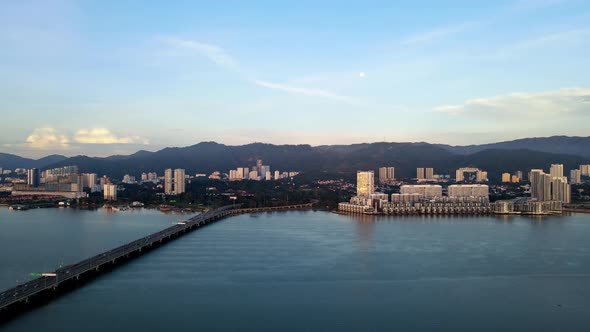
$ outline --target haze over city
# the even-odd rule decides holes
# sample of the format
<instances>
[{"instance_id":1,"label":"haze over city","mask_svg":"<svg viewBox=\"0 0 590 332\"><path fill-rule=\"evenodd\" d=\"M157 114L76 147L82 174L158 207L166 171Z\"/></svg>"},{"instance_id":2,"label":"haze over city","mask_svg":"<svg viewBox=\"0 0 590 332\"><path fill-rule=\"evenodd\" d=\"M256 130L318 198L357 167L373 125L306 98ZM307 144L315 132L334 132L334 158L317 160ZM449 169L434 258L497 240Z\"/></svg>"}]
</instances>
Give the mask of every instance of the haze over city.
<instances>
[{"instance_id":1,"label":"haze over city","mask_svg":"<svg viewBox=\"0 0 590 332\"><path fill-rule=\"evenodd\" d=\"M354 3L302 1L290 4L270 2L178 2L174 4L145 2L4 1L0 6L0 103L4 128L0 133L0 151L36 158L50 154L101 156L132 153L141 149L153 151L169 146L187 146L204 140L230 144L243 144L257 141L278 144L344 144L381 141L418 141L465 145L539 136L564 135L587 136L590 111L590 66L585 65L590 49L590 4L585 1L462 1L362 2Z\"/></svg>"}]
</instances>

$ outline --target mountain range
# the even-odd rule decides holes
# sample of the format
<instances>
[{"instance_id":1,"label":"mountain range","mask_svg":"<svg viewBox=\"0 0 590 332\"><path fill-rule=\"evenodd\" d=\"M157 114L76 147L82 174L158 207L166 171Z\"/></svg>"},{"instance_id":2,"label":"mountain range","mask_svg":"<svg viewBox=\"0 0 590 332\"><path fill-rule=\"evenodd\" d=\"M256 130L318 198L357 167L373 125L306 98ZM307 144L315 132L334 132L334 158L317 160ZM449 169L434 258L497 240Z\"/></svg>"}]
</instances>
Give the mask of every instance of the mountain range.
<instances>
[{"instance_id":1,"label":"mountain range","mask_svg":"<svg viewBox=\"0 0 590 332\"><path fill-rule=\"evenodd\" d=\"M424 143L391 143L387 142L344 145L326 145L313 147L309 145L279 145L256 143L238 146L232 146L211 142L202 142L191 146L175 148L166 148L155 152L139 151L130 155L116 155L104 158L83 156L68 157L53 155L36 160L0 153L0 166L5 168L30 167L44 168L57 167L68 165L79 165L81 172L92 172L120 179L125 174L138 175L144 172L155 171L162 175L165 168L183 168L190 174L217 171L225 172L236 167L251 167L259 158L273 170L290 171L301 171L312 174L342 174L353 175L356 170L365 169L376 169L382 166L396 166L396 177L415 177L416 167L433 167L436 174L450 174L453 178L455 169L466 166L474 166L488 171L490 178L497 179L502 172L528 171L533 168L548 169L551 163L563 163L566 172L583 164L590 164L590 137L577 137L556 136L543 138L529 138L483 145L455 146Z\"/></svg>"}]
</instances>

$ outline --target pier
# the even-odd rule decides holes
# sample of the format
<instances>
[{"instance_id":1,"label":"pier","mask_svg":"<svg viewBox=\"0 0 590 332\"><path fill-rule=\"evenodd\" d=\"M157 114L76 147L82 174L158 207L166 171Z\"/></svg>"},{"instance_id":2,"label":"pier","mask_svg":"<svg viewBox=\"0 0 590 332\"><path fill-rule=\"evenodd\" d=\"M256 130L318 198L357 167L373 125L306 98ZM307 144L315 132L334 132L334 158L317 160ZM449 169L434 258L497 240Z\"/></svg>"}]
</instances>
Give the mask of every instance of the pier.
<instances>
[{"instance_id":1,"label":"pier","mask_svg":"<svg viewBox=\"0 0 590 332\"><path fill-rule=\"evenodd\" d=\"M298 210L312 208L312 203L307 204L257 208L236 208L237 206L226 206L200 214L157 232L73 264L62 267L52 272L44 273L39 277L0 293L0 322L10 318L17 314L49 301L63 293L79 287L98 276L111 270L117 266L121 265L189 232L210 224L229 216L251 213Z\"/></svg>"}]
</instances>

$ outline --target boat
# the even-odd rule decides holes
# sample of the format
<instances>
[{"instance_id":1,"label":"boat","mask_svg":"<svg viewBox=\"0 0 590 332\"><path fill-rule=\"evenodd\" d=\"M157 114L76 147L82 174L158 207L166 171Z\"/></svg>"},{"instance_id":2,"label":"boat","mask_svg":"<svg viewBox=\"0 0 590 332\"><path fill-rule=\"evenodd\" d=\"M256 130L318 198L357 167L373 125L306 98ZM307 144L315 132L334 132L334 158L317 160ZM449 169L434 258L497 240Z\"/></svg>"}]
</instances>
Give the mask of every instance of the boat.
<instances>
[{"instance_id":1,"label":"boat","mask_svg":"<svg viewBox=\"0 0 590 332\"><path fill-rule=\"evenodd\" d=\"M165 212L173 211L172 210L172 206L167 205L163 204L161 205L160 206L160 211Z\"/></svg>"}]
</instances>

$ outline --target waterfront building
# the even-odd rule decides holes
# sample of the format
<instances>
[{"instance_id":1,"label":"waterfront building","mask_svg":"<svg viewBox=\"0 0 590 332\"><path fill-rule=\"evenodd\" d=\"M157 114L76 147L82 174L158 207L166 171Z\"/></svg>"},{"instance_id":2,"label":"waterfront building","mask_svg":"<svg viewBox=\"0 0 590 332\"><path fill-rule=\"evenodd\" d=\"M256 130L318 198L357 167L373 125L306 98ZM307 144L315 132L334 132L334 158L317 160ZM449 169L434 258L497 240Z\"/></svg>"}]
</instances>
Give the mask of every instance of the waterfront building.
<instances>
[{"instance_id":1,"label":"waterfront building","mask_svg":"<svg viewBox=\"0 0 590 332\"><path fill-rule=\"evenodd\" d=\"M581 171L578 169L574 169L570 171L570 180L571 184L581 184Z\"/></svg>"},{"instance_id":2,"label":"waterfront building","mask_svg":"<svg viewBox=\"0 0 590 332\"><path fill-rule=\"evenodd\" d=\"M357 171L357 196L364 196L368 197L370 194L374 193L374 171Z\"/></svg>"},{"instance_id":3,"label":"waterfront building","mask_svg":"<svg viewBox=\"0 0 590 332\"><path fill-rule=\"evenodd\" d=\"M564 175L564 169L563 164L552 164L550 168L550 174L552 178L556 178L563 177Z\"/></svg>"},{"instance_id":4,"label":"waterfront building","mask_svg":"<svg viewBox=\"0 0 590 332\"><path fill-rule=\"evenodd\" d=\"M511 182L511 177L510 173L502 173L502 178L501 178L503 183L507 183Z\"/></svg>"},{"instance_id":5,"label":"waterfront building","mask_svg":"<svg viewBox=\"0 0 590 332\"><path fill-rule=\"evenodd\" d=\"M562 212L562 203L558 201L540 201L520 198L520 199L497 201L493 203L492 208L494 213L499 214L521 214L542 215L553 214Z\"/></svg>"},{"instance_id":6,"label":"waterfront building","mask_svg":"<svg viewBox=\"0 0 590 332\"><path fill-rule=\"evenodd\" d=\"M545 174L543 170L539 169L532 169L529 176L530 181L531 185L531 197L539 201L547 201L551 199L551 175Z\"/></svg>"},{"instance_id":7,"label":"waterfront building","mask_svg":"<svg viewBox=\"0 0 590 332\"><path fill-rule=\"evenodd\" d=\"M165 169L164 182L164 191L166 195L170 195L174 194L173 187L173 181L174 181L173 177L173 173L172 169L168 168L169 169Z\"/></svg>"},{"instance_id":8,"label":"waterfront building","mask_svg":"<svg viewBox=\"0 0 590 332\"><path fill-rule=\"evenodd\" d=\"M110 201L116 201L117 199L117 185L113 184L105 184L103 188L104 192L104 199Z\"/></svg>"},{"instance_id":9,"label":"waterfront building","mask_svg":"<svg viewBox=\"0 0 590 332\"><path fill-rule=\"evenodd\" d=\"M544 173L543 170L537 169L533 169L530 174L531 190L531 197L539 201L559 201L563 203L570 203L571 199L571 186L567 183L567 178L562 176L558 177L554 177L549 174ZM554 174L559 174L560 170L559 165L552 165L552 167Z\"/></svg>"},{"instance_id":10,"label":"waterfront building","mask_svg":"<svg viewBox=\"0 0 590 332\"><path fill-rule=\"evenodd\" d=\"M28 170L27 171L27 184L32 187L38 187L40 182L40 173L38 169L36 168L32 168Z\"/></svg>"},{"instance_id":11,"label":"waterfront building","mask_svg":"<svg viewBox=\"0 0 590 332\"><path fill-rule=\"evenodd\" d=\"M442 197L442 187L439 185L402 185L400 188L400 194L420 194L423 198L430 199Z\"/></svg>"},{"instance_id":12,"label":"waterfront building","mask_svg":"<svg viewBox=\"0 0 590 332\"><path fill-rule=\"evenodd\" d=\"M571 189L568 183L567 178L562 176L563 177L553 177L551 181L551 200L561 202L568 205L571 201Z\"/></svg>"},{"instance_id":13,"label":"waterfront building","mask_svg":"<svg viewBox=\"0 0 590 332\"><path fill-rule=\"evenodd\" d=\"M185 171L184 169L175 169L174 172L174 188L173 192L177 195L181 194L185 192L185 186L186 182Z\"/></svg>"}]
</instances>

